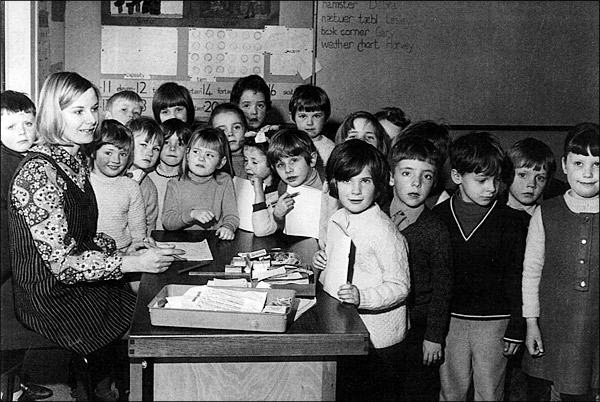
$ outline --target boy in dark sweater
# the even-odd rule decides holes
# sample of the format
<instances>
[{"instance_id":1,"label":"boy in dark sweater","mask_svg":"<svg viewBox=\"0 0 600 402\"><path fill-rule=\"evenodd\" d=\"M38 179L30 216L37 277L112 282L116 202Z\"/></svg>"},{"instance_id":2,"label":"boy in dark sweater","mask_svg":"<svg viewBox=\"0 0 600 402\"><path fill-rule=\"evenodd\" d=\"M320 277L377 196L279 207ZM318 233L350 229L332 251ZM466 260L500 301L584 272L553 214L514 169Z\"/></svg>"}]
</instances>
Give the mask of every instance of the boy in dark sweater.
<instances>
[{"instance_id":1,"label":"boy in dark sweater","mask_svg":"<svg viewBox=\"0 0 600 402\"><path fill-rule=\"evenodd\" d=\"M9 251L8 226L8 196L10 184L13 175L24 156L36 139L35 121L36 117L36 109L34 104L25 94L10 90L1 93L0 166L1 177L0 182L0 261L2 292L2 323L16 322L13 300L12 281L8 281L12 275L12 269ZM23 393L19 400L32 400L50 398L53 394L52 390L26 381L25 370L20 373L21 381L20 385ZM26 351L22 353L21 359L25 358Z\"/></svg>"},{"instance_id":2,"label":"boy in dark sweater","mask_svg":"<svg viewBox=\"0 0 600 402\"><path fill-rule=\"evenodd\" d=\"M474 132L458 138L450 145L451 178L458 186L456 193L449 199L436 206L434 210L446 224L450 233L453 251L454 278L450 325L446 342L445 362L440 367L441 388L440 401L465 400L472 380L474 387L474 399L484 401L503 400L507 357L515 354L524 340L525 328L522 313L521 280L525 241L525 235L516 211L497 199L502 172L506 162L505 153L496 137L487 132Z\"/></svg>"},{"instance_id":3,"label":"boy in dark sweater","mask_svg":"<svg viewBox=\"0 0 600 402\"><path fill-rule=\"evenodd\" d=\"M439 366L443 360L444 342L448 325L452 283L452 252L449 233L445 225L436 214L427 207L425 203L436 183L444 160L433 143L419 136L405 136L401 134L395 140L389 155L389 160L392 170L393 198L389 210L390 216L407 240L409 247L409 262L411 282L411 293L408 300L410 327L406 339L406 359L403 363L405 378L404 394L400 400L438 400L440 388Z\"/></svg>"}]
</instances>

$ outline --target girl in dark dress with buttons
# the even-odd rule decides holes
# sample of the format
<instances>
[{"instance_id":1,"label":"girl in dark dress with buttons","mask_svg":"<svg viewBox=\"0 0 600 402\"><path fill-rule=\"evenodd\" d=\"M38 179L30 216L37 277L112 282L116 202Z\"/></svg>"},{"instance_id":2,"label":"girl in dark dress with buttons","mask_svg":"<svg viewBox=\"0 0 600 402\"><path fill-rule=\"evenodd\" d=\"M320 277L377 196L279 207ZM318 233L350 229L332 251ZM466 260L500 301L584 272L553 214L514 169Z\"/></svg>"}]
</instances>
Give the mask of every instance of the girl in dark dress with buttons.
<instances>
[{"instance_id":1,"label":"girl in dark dress with buttons","mask_svg":"<svg viewBox=\"0 0 600 402\"><path fill-rule=\"evenodd\" d=\"M93 140L99 121L99 91L90 81L73 72L60 72L48 76L40 94L37 121L39 143L33 147L17 169L10 188L9 226L13 269L16 313L21 323L62 347L87 358L96 384L96 392L100 394L110 389L109 363L114 363L119 359L126 359L127 355L116 356L117 345L130 326L136 299L123 277L129 273L138 272L159 273L165 271L181 249L145 248L142 241L135 243L124 253L117 253L114 240L103 233L96 233L97 210L96 199L89 180L89 169L80 148ZM111 399L107 394L98 397Z\"/></svg>"}]
</instances>

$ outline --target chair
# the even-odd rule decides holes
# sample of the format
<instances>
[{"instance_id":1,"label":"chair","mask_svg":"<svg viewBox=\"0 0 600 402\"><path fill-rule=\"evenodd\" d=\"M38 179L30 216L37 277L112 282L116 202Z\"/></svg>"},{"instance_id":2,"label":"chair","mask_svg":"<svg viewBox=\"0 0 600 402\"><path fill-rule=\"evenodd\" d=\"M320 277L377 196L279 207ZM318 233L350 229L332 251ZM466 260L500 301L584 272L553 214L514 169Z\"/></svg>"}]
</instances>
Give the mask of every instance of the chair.
<instances>
[{"instance_id":1,"label":"chair","mask_svg":"<svg viewBox=\"0 0 600 402\"><path fill-rule=\"evenodd\" d=\"M2 328L1 335L1 366L2 370L1 374L6 377L6 384L2 384L2 388L6 390L1 401L11 401L15 390L15 381L22 365L22 359L25 351L29 350L46 349L61 349L61 347L45 338L41 335L24 327L18 320L15 315L12 285L12 278L3 283L0 289L1 297L1 324ZM91 377L88 370L83 374L86 376L88 384L88 400L93 401L92 397L94 390L91 386ZM82 355L83 367L87 367L87 359Z\"/></svg>"}]
</instances>

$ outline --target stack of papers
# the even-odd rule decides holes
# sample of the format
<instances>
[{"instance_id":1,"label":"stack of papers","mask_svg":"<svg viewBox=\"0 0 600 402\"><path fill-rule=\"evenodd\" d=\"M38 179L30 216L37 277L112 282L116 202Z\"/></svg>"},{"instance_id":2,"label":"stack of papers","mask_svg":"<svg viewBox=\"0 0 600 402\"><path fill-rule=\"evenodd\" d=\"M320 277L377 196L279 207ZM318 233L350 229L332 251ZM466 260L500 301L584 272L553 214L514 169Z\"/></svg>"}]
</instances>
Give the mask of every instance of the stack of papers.
<instances>
[{"instance_id":1,"label":"stack of papers","mask_svg":"<svg viewBox=\"0 0 600 402\"><path fill-rule=\"evenodd\" d=\"M200 242L156 242L157 245L162 246L170 246L175 248L184 250L185 254L179 256L184 260L189 261L212 261L213 257L207 241L206 239Z\"/></svg>"}]
</instances>

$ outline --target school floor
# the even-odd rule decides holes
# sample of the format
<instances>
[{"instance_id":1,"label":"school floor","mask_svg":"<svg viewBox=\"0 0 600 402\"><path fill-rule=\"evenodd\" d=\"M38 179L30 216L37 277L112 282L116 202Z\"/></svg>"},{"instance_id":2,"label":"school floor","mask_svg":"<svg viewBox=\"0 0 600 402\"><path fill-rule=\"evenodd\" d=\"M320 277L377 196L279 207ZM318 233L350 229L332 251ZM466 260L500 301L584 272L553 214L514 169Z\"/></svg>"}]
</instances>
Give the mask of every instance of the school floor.
<instances>
[{"instance_id":1,"label":"school floor","mask_svg":"<svg viewBox=\"0 0 600 402\"><path fill-rule=\"evenodd\" d=\"M47 350L38 350L30 352L32 354L28 358L28 362L35 362L35 364L27 363L30 369L31 377L36 379L37 383L51 388L54 392L53 396L44 401L73 401L70 392L70 388L67 383L68 371L68 366L70 357L70 353L60 350L49 349ZM505 401L526 401L525 376L519 367L512 367L511 374L507 379L507 387L508 394Z\"/></svg>"}]
</instances>

